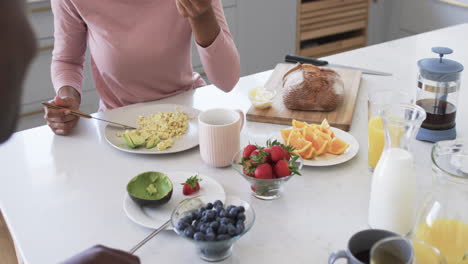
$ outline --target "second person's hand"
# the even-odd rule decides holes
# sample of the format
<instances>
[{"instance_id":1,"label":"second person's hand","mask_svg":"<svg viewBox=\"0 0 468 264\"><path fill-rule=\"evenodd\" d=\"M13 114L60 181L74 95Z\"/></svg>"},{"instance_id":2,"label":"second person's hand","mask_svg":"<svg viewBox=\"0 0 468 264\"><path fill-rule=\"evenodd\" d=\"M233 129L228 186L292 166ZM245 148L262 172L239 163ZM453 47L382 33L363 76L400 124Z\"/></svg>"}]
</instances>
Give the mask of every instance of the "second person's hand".
<instances>
[{"instance_id":1,"label":"second person's hand","mask_svg":"<svg viewBox=\"0 0 468 264\"><path fill-rule=\"evenodd\" d=\"M73 129L76 125L79 119L80 118L72 114L71 114L70 110L62 109L55 109L44 107L45 114L44 118L47 122L47 125L51 128L54 133L58 135L68 135ZM78 110L80 105L80 97L78 92L74 88L68 87L62 87L57 96L52 100L48 102L50 103L59 106L65 107L74 110Z\"/></svg>"}]
</instances>

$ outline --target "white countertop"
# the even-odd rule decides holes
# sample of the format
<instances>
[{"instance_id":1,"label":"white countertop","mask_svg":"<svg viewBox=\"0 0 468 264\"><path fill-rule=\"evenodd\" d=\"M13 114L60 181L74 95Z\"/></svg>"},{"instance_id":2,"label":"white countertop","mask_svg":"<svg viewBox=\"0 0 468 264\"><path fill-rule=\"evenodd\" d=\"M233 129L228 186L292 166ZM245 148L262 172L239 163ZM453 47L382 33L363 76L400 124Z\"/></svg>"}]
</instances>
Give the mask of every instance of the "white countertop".
<instances>
[{"instance_id":1,"label":"white countertop","mask_svg":"<svg viewBox=\"0 0 468 264\"><path fill-rule=\"evenodd\" d=\"M10 141L0 147L0 205L14 239L27 263L55 263L97 243L128 250L153 230L138 226L126 217L122 207L126 184L131 177L143 171L152 170L166 171L175 170L197 171L215 178L223 185L227 193L242 197L252 204L258 216L252 229L236 243L233 256L221 263L325 263L332 251L344 248L350 235L359 230L367 228L367 213L371 175L367 166L367 92L371 89L395 88L410 91L416 91L417 59L436 56L429 50L434 46L448 46L456 51L448 57L468 66L468 36L468 25L466 24L327 57L330 62L357 66L394 73L392 77L363 75L356 108L350 133L356 137L361 147L358 155L347 163L327 168L304 167L302 177L294 177L288 182L283 198L270 202L259 200L251 196L248 183L230 168L216 169L203 164L196 148L177 154L146 156L123 153L108 145L103 136L104 125L95 121L81 120L75 132L69 137L56 136L45 126L16 133ZM171 103L190 105L201 110L216 107L238 108L247 111L250 105L247 96L248 89L264 85L271 71L242 77L235 90L226 94L210 86L150 104ZM143 263L201 263L192 244L168 230L154 238L137 252ZM431 180L430 143L416 142L415 147L420 199L429 190ZM458 137L468 137L468 106L464 102L468 96L468 72L463 73L457 120ZM279 130L283 126L249 122L244 130L242 142L265 139ZM126 108L98 114L110 120Z\"/></svg>"}]
</instances>

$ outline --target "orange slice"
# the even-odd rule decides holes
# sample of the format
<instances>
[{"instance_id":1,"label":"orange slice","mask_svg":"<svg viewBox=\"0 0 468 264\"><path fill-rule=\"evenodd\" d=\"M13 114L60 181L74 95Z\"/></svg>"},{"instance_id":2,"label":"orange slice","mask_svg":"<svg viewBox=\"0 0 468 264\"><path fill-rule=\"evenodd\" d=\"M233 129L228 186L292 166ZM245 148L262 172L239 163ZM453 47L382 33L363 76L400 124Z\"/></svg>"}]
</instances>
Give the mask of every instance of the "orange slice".
<instances>
[{"instance_id":1,"label":"orange slice","mask_svg":"<svg viewBox=\"0 0 468 264\"><path fill-rule=\"evenodd\" d=\"M311 146L308 151L307 151L302 155L300 156L303 158L308 160L312 159L316 156L316 152L314 147L312 146Z\"/></svg>"},{"instance_id":2,"label":"orange slice","mask_svg":"<svg viewBox=\"0 0 468 264\"><path fill-rule=\"evenodd\" d=\"M298 121L294 119L292 121L292 127L295 128L303 128L308 126L309 125L305 122Z\"/></svg>"},{"instance_id":3,"label":"orange slice","mask_svg":"<svg viewBox=\"0 0 468 264\"><path fill-rule=\"evenodd\" d=\"M332 139L333 138L335 137L334 133L329 124L327 120L328 119L324 119L321 124L320 126L320 130L325 133L329 135Z\"/></svg>"},{"instance_id":4,"label":"orange slice","mask_svg":"<svg viewBox=\"0 0 468 264\"><path fill-rule=\"evenodd\" d=\"M297 131L292 131L289 136L288 138L287 145L291 146L295 148L295 153L300 155L302 153L308 150L308 148L313 144L310 142L306 141L303 137L301 132Z\"/></svg>"},{"instance_id":5,"label":"orange slice","mask_svg":"<svg viewBox=\"0 0 468 264\"><path fill-rule=\"evenodd\" d=\"M290 134L293 130L292 128L290 129L281 129L280 132L282 137L285 143L286 142L287 142L288 139Z\"/></svg>"},{"instance_id":6,"label":"orange slice","mask_svg":"<svg viewBox=\"0 0 468 264\"><path fill-rule=\"evenodd\" d=\"M315 149L316 155L317 156L324 154L327 150L328 143L329 141L323 138L316 134L314 134L313 145Z\"/></svg>"},{"instance_id":7,"label":"orange slice","mask_svg":"<svg viewBox=\"0 0 468 264\"><path fill-rule=\"evenodd\" d=\"M317 131L317 127L312 125L313 126L309 126L303 129L302 134L304 136L305 140L310 141L312 142L313 140L313 134L314 136L316 129Z\"/></svg>"},{"instance_id":8,"label":"orange slice","mask_svg":"<svg viewBox=\"0 0 468 264\"><path fill-rule=\"evenodd\" d=\"M318 136L324 140L327 140L325 141L330 142L332 139L330 135L326 133L321 131L321 130L318 129L314 131L314 134Z\"/></svg>"},{"instance_id":9,"label":"orange slice","mask_svg":"<svg viewBox=\"0 0 468 264\"><path fill-rule=\"evenodd\" d=\"M333 138L328 147L327 152L332 154L339 155L345 152L346 150L349 146L349 144L337 138Z\"/></svg>"}]
</instances>

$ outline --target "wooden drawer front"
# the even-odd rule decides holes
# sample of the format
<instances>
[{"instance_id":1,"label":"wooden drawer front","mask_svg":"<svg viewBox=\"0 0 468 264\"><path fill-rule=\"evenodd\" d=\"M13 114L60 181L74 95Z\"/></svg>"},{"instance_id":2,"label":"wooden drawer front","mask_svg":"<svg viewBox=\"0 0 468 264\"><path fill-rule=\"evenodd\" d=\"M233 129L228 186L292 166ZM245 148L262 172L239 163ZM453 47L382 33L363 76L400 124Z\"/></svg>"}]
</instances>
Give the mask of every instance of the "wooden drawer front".
<instances>
[{"instance_id":1,"label":"wooden drawer front","mask_svg":"<svg viewBox=\"0 0 468 264\"><path fill-rule=\"evenodd\" d=\"M304 31L300 33L300 41L305 40L317 38L330 35L335 34L351 31L360 29L364 29L367 25L367 19L363 19L363 20L356 21L344 24L340 24L328 27L316 29L313 29L309 31Z\"/></svg>"},{"instance_id":2,"label":"wooden drawer front","mask_svg":"<svg viewBox=\"0 0 468 264\"><path fill-rule=\"evenodd\" d=\"M368 0L323 0L303 4L302 7L299 21L300 31L300 40L304 40L322 37L328 35L336 34L359 29L366 28L368 16Z\"/></svg>"},{"instance_id":3,"label":"wooden drawer front","mask_svg":"<svg viewBox=\"0 0 468 264\"><path fill-rule=\"evenodd\" d=\"M336 10L342 7L355 5L358 4L364 3L368 4L368 0L322 0L318 1L315 1L311 2L303 3L301 7L301 15L312 14L321 14L322 12L326 13L330 10Z\"/></svg>"},{"instance_id":4,"label":"wooden drawer front","mask_svg":"<svg viewBox=\"0 0 468 264\"><path fill-rule=\"evenodd\" d=\"M301 56L316 57L321 57L329 54L333 54L339 52L347 50L364 46L366 43L366 38L363 36L355 37L337 41L328 43L321 45L302 49L300 53Z\"/></svg>"}]
</instances>

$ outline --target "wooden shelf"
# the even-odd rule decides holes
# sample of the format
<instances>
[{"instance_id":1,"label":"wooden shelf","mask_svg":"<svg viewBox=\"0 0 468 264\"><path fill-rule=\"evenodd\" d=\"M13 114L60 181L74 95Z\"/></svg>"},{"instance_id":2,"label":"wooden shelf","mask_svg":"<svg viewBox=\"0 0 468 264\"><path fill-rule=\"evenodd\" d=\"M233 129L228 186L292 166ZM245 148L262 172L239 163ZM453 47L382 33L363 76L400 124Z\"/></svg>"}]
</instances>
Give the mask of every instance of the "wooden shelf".
<instances>
[{"instance_id":1,"label":"wooden shelf","mask_svg":"<svg viewBox=\"0 0 468 264\"><path fill-rule=\"evenodd\" d=\"M296 53L303 56L314 57L321 57L365 46L367 41L367 30L368 18L369 0L298 0L297 17Z\"/></svg>"}]
</instances>

